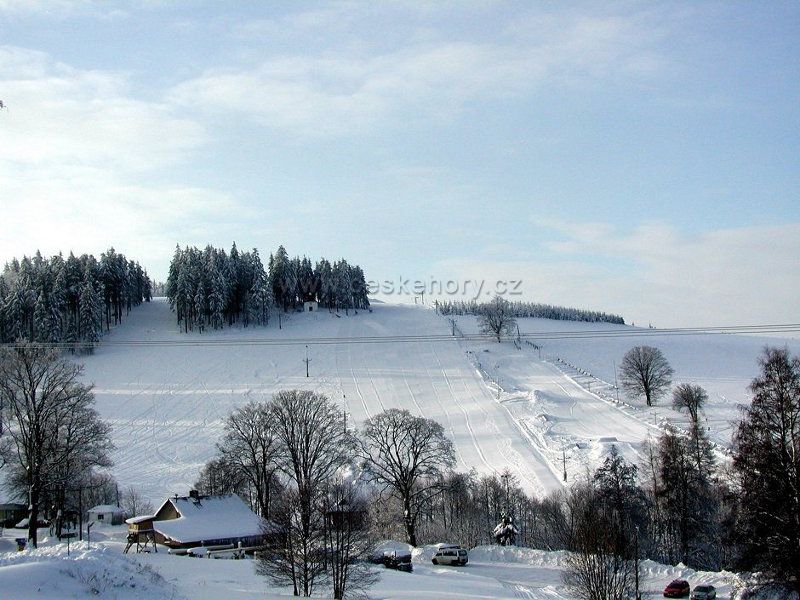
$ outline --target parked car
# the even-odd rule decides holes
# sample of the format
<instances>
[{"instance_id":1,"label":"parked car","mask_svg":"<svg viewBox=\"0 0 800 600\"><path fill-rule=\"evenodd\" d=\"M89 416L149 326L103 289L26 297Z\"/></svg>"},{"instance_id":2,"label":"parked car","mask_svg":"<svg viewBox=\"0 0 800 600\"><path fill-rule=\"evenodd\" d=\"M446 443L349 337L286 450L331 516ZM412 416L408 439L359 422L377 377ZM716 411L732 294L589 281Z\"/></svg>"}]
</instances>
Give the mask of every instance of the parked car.
<instances>
[{"instance_id":1,"label":"parked car","mask_svg":"<svg viewBox=\"0 0 800 600\"><path fill-rule=\"evenodd\" d=\"M694 589L691 594L691 600L712 600L716 598L716 591L714 585L708 585L704 584L702 585L697 585Z\"/></svg>"},{"instance_id":2,"label":"parked car","mask_svg":"<svg viewBox=\"0 0 800 600\"><path fill-rule=\"evenodd\" d=\"M466 565L468 562L468 554L467 550L459 547L448 547L438 550L432 559L432 563L435 565L460 566Z\"/></svg>"},{"instance_id":3,"label":"parked car","mask_svg":"<svg viewBox=\"0 0 800 600\"><path fill-rule=\"evenodd\" d=\"M665 597L675 598L686 597L690 595L690 585L686 580L676 579L671 582L664 590L663 595Z\"/></svg>"},{"instance_id":4,"label":"parked car","mask_svg":"<svg viewBox=\"0 0 800 600\"><path fill-rule=\"evenodd\" d=\"M383 563L386 568L394 569L406 572L412 572L413 568L411 560L412 558L410 553L405 553L394 551L385 553Z\"/></svg>"}]
</instances>

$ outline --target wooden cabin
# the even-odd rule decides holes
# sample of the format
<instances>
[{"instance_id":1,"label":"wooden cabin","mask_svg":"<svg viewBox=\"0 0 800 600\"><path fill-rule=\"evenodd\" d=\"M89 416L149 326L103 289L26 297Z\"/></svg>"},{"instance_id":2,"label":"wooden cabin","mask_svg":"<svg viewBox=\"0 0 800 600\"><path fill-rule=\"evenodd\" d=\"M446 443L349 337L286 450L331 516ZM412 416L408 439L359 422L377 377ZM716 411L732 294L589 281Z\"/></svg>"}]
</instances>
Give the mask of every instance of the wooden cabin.
<instances>
[{"instance_id":1,"label":"wooden cabin","mask_svg":"<svg viewBox=\"0 0 800 600\"><path fill-rule=\"evenodd\" d=\"M203 546L241 545L247 547L258 545L263 542L266 522L256 514L235 494L220 496L202 496L192 491L189 496L168 498L159 508L151 520L156 542L176 549Z\"/></svg>"}]
</instances>

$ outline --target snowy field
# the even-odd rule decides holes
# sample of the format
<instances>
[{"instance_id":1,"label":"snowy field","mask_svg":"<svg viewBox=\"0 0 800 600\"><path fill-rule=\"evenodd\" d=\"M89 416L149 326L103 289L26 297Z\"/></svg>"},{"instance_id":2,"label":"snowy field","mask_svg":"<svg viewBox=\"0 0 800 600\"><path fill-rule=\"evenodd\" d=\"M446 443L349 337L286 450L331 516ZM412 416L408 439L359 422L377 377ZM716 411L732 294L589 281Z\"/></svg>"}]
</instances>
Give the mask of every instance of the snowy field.
<instances>
[{"instance_id":1,"label":"snowy field","mask_svg":"<svg viewBox=\"0 0 800 600\"><path fill-rule=\"evenodd\" d=\"M455 443L459 469L490 473L509 468L526 490L540 495L562 486L562 455L566 454L569 479L574 480L598 464L614 442L632 459L638 456L642 442L664 418L684 419L661 405L653 410L621 406L595 394L608 387L555 361L557 355L607 381L613 382L613 364L635 343L658 345L676 369L676 381L694 381L708 387L712 400L706 415L718 442L728 443L737 403L747 399L746 385L757 372L756 357L767 340L735 336L713 336L636 340L629 338L544 341L543 361L526 343L519 350L511 343L419 340L401 343L309 343L310 377L305 377L306 340L298 345L259 345L257 341L288 342L318 338L348 339L369 337L450 335L448 320L423 307L376 303L371 313L337 317L326 312L288 315L279 331L275 322L268 327L181 334L165 301L160 299L137 309L104 339L108 342L85 360L85 379L94 383L98 410L113 426L115 475L122 486L135 485L154 503L173 493L186 493L211 455L221 432L221 421L230 411L252 399L268 398L275 390L298 387L318 390L342 405L354 425L386 408L397 407L440 421ZM609 329L608 325L527 319L519 320L522 331ZM465 334L477 328L474 317L458 318ZM798 352L796 340L789 347Z\"/></svg>"},{"instance_id":2,"label":"snowy field","mask_svg":"<svg viewBox=\"0 0 800 600\"><path fill-rule=\"evenodd\" d=\"M92 534L102 542L93 542L90 549L85 543L72 543L68 558L66 544L45 540L38 550L21 552L8 551L13 542L14 530L7 530L0 542L0 595L4 600L81 598L98 597L111 600L131 600L141 598L153 600L217 600L221 598L232 600L292 598L291 590L273 587L263 578L256 575L253 560L213 560L168 555L165 551L155 554L123 555L125 530L121 527L102 529ZM388 600L414 600L475 598L498 599L527 598L543 600L573 598L561 581L565 554L520 548L487 546L470 550L470 563L464 567L438 567L430 564L430 547L414 550L413 573L405 573L374 567L381 575L379 582L369 591L370 598ZM659 598L665 585L674 578L686 578L693 587L701 582L716 585L721 600L730 598L738 579L731 573L699 573L687 568L666 566L650 561L642 561L642 586L644 598Z\"/></svg>"}]
</instances>

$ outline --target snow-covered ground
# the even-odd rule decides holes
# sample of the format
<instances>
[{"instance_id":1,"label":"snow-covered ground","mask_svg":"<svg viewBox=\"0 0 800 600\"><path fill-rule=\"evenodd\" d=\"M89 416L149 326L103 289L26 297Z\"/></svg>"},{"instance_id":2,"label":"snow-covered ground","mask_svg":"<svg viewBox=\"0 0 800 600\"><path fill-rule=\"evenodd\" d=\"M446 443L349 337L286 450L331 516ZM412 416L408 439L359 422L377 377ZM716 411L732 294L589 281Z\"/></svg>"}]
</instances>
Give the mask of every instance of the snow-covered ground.
<instances>
[{"instance_id":1,"label":"snow-covered ground","mask_svg":"<svg viewBox=\"0 0 800 600\"><path fill-rule=\"evenodd\" d=\"M448 322L425 308L376 304L372 312L335 316L326 311L291 315L283 320L283 327L228 329L217 333L185 334L179 331L165 301L157 301L138 308L105 339L113 343L149 340L232 342L228 345L104 345L85 361L85 379L94 383L98 411L113 425L115 474L122 486L135 485L154 503L173 493L185 494L198 476L200 468L212 456L221 431L221 420L233 409L252 399L267 398L278 389L299 387L319 390L343 406L355 425L386 408L401 407L441 422L455 443L459 469L490 473L509 468L528 489L542 494L561 485L551 464L521 431L509 412L500 404L457 342L309 344L310 376L305 378L305 346L244 345L259 339L284 340L314 337L398 336L448 334Z\"/></svg>"},{"instance_id":2,"label":"snow-covered ground","mask_svg":"<svg viewBox=\"0 0 800 600\"><path fill-rule=\"evenodd\" d=\"M683 423L686 418L661 405L651 409L618 405L597 393L613 397L613 389L599 380L614 382L614 364L635 342L659 346L676 369L675 381L694 381L708 388L711 398L706 414L716 441L728 444L737 403L747 400L747 384L757 372L756 360L764 344L786 341L727 335L635 340L623 338L542 341L543 355L527 344L472 342L463 340L325 344L309 342L310 378L305 377L306 340L299 345L258 345L258 341L284 342L320 338L352 339L368 337L450 335L449 321L424 307L375 303L372 312L337 316L326 312L289 314L280 328L230 328L220 332L182 334L163 298L137 308L122 325L112 330L95 354L84 359L86 380L94 383L98 410L113 426L115 475L122 486L133 485L155 503L174 493L185 494L213 452L221 431L221 420L233 409L252 399L268 398L275 390L298 387L321 391L343 406L354 425L388 407L401 407L441 422L455 443L459 469L490 473L510 469L525 489L539 495L561 487L564 456L571 481L598 465L614 442L631 459L638 457L642 442L665 416ZM522 332L583 331L627 327L536 319L520 319ZM467 333L478 330L475 317L458 317L461 329ZM557 356L593 375L589 377L556 360ZM142 342L164 342L156 345L134 344ZM788 344L797 353L797 340Z\"/></svg>"},{"instance_id":3,"label":"snow-covered ground","mask_svg":"<svg viewBox=\"0 0 800 600\"><path fill-rule=\"evenodd\" d=\"M479 359L491 378L496 378L499 384L508 391L531 392L542 389L536 375L543 367L539 355L547 364L547 369L563 372L581 387L608 399L618 399L625 405L624 410L648 426L659 424L666 420L683 427L688 426L688 415L671 410L669 396L662 397L653 407L647 407L642 400L632 400L614 389L615 373L625 353L634 345L648 345L658 347L674 369L673 384L688 382L700 385L708 391L709 400L703 414L712 439L722 447L729 447L736 423L740 418L739 406L750 402L749 384L759 373L758 359L765 346L787 346L794 355L800 353L800 343L797 339L773 338L746 335L714 334L683 336L660 334L653 330L601 323L586 323L527 318L517 320L521 333L534 334L527 339L541 347L541 353L524 342L519 352L513 347L484 344L480 347L490 353ZM470 316L454 317L464 334L478 332L477 318ZM553 399L544 389L541 397L544 413ZM560 333L589 335L576 339L552 339ZM598 331L621 333L619 337L590 337ZM612 413L606 412L606 423L613 421ZM570 396L575 394L573 386L567 388ZM617 436L610 430L604 436ZM645 336L629 334L645 332ZM581 406L590 407L581 400Z\"/></svg>"},{"instance_id":4,"label":"snow-covered ground","mask_svg":"<svg viewBox=\"0 0 800 600\"><path fill-rule=\"evenodd\" d=\"M39 598L45 600L97 597L112 600L147 598L155 600L216 600L220 598L231 600L277 599L291 597L291 590L274 587L265 579L256 575L253 560L216 560L168 555L165 551L155 554L123 555L125 529L117 526L96 533L106 541L92 543L91 548L85 543L72 543L68 558L66 544L45 539L38 550L4 552L15 531L7 530L0 542L0 594L4 600ZM465 567L437 567L430 563L431 548L416 549L412 574L373 567L381 573L380 581L370 590L370 598L389 600L411 600L476 598L497 599L521 598L546 599L565 599L573 597L561 582L565 553L507 547L485 546L470 550L470 563ZM738 578L730 573L699 573L687 568L667 566L643 560L641 573L644 598L658 598L667 583L676 577L686 578L693 587L701 582L717 586L719 599L729 599Z\"/></svg>"}]
</instances>

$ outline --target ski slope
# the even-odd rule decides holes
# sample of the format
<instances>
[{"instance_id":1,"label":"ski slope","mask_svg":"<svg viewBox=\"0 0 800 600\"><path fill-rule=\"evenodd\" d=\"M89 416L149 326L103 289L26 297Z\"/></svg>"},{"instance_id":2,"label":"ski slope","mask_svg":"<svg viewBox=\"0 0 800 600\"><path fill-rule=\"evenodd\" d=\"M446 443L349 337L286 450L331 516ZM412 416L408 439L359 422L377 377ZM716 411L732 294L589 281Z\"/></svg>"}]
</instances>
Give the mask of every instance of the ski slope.
<instances>
[{"instance_id":1,"label":"ski slope","mask_svg":"<svg viewBox=\"0 0 800 600\"><path fill-rule=\"evenodd\" d=\"M235 328L213 333L180 333L165 301L157 301L140 307L105 339L109 342L85 359L85 379L93 383L99 412L113 427L115 475L122 486L134 485L155 502L172 493L186 493L198 476L201 467L214 453L214 445L221 435L221 421L230 411L246 402L270 397L277 389L302 388L318 390L341 404L356 427L365 419L393 406L439 421L454 442L459 469L490 473L509 469L528 490L541 495L562 486L555 468L539 448L526 437L508 410L498 402L457 341L365 344L309 345L310 377L305 378L305 345L274 346L242 345L259 339L284 340L312 337L350 338L372 336L448 334L447 322L425 308L376 304L372 313L336 317L326 312L287 315L281 328ZM124 345L142 341L182 342L211 339L232 345Z\"/></svg>"},{"instance_id":2,"label":"ski slope","mask_svg":"<svg viewBox=\"0 0 800 600\"><path fill-rule=\"evenodd\" d=\"M578 378L568 376L551 360L540 360L536 351L524 344L518 349L512 343L470 342L453 337L443 341L418 340L401 343L341 343L331 344L257 345L262 340L291 343L310 338L336 338L344 342L366 337L450 335L449 321L424 307L375 303L372 312L336 316L327 312L286 314L279 330L275 321L267 328L231 328L218 332L182 334L163 298L135 309L123 324L111 331L95 354L84 358L86 381L94 383L98 411L113 427L115 475L121 486L134 485L154 503L173 493L185 494L197 478L204 463L213 456L226 414L249 401L269 398L277 390L291 388L312 389L326 394L345 409L350 425L358 426L366 419L389 407L403 408L441 423L455 444L458 470L498 473L508 468L526 490L539 496L562 487L565 462L570 482L580 477L601 462L613 443L632 461L639 456L642 441L657 429L648 416L620 407L584 388ZM688 342L683 352L697 352L700 345ZM474 327L470 317L461 317L464 328ZM306 378L306 350L311 363ZM597 359L611 361L608 352Z\"/></svg>"},{"instance_id":3,"label":"ski slope","mask_svg":"<svg viewBox=\"0 0 800 600\"><path fill-rule=\"evenodd\" d=\"M722 448L729 447L736 424L741 417L740 407L749 404L751 398L748 386L759 373L758 360L765 346L787 347L795 355L800 354L800 343L797 339L773 338L749 335L713 334L682 336L663 334L658 331L624 325L574 322L532 318L518 319L520 333L532 335L528 339L540 346L540 352L523 343L520 351L500 351L505 358L484 361L488 375L510 389L535 390L539 383L531 379L533 373L527 366L521 370L514 367L514 357L521 354L543 359L552 370L567 374L570 380L591 391L590 396L619 399L622 405L614 407L645 424L656 436L666 421L688 429L688 415L672 409L669 394L657 400L653 407L647 407L642 399L629 399L614 387L616 372L625 353L635 345L647 345L659 348L675 371L672 384L691 383L702 386L708 393L709 399L701 415L712 440ZM478 333L477 318L470 316L454 317L464 334ZM619 336L590 337L593 332L619 332ZM560 334L588 336L579 339L557 338ZM543 401L549 400L545 389ZM574 386L567 389L574 394ZM483 346L493 351L491 345Z\"/></svg>"}]
</instances>

